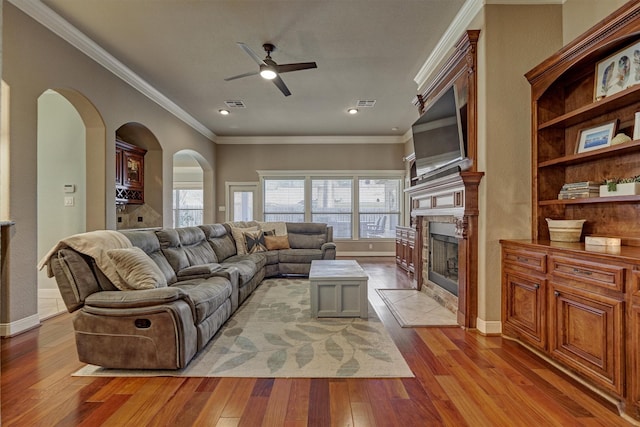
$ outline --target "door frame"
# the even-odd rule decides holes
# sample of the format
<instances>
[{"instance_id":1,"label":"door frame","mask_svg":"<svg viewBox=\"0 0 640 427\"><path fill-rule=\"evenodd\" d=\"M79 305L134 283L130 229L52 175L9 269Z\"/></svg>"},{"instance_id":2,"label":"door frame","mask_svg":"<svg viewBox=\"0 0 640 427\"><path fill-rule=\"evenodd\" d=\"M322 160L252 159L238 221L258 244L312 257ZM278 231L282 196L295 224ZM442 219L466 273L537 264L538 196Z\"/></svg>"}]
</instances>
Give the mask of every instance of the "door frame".
<instances>
[{"instance_id":1,"label":"door frame","mask_svg":"<svg viewBox=\"0 0 640 427\"><path fill-rule=\"evenodd\" d=\"M236 191L249 191L254 193L253 202L253 220L261 220L262 216L261 201L260 182L225 182L225 221L227 222L232 221L233 205L232 194Z\"/></svg>"}]
</instances>

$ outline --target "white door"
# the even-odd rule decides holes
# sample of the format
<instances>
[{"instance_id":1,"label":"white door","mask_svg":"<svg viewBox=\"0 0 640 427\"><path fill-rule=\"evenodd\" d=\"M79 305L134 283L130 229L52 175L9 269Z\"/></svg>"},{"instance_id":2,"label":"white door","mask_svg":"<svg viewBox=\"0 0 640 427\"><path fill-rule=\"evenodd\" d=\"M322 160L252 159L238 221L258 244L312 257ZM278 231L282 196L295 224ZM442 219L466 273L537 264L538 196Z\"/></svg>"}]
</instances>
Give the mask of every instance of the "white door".
<instances>
[{"instance_id":1,"label":"white door","mask_svg":"<svg viewBox=\"0 0 640 427\"><path fill-rule=\"evenodd\" d=\"M256 220L258 215L258 183L226 183L227 191L227 208L226 221L249 221Z\"/></svg>"}]
</instances>

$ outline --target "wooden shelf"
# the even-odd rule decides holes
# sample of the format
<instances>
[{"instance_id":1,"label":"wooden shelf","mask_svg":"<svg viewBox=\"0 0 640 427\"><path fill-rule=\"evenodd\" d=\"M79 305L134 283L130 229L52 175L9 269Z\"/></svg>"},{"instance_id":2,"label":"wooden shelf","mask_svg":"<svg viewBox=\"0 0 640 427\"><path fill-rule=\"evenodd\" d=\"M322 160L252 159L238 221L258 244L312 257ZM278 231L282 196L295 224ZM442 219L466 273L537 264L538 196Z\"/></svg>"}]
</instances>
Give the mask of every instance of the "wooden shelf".
<instances>
[{"instance_id":1,"label":"wooden shelf","mask_svg":"<svg viewBox=\"0 0 640 427\"><path fill-rule=\"evenodd\" d=\"M542 168L559 165L567 165L578 164L591 161L598 160L609 157L613 157L630 152L640 151L640 140L635 140L624 143L592 151L581 153L577 153L564 156L541 162L538 164L538 168Z\"/></svg>"},{"instance_id":2,"label":"wooden shelf","mask_svg":"<svg viewBox=\"0 0 640 427\"><path fill-rule=\"evenodd\" d=\"M539 206L564 205L594 204L603 203L636 203L640 202L640 195L634 195L630 196L613 196L590 198L583 198L563 200L556 199L548 200L540 200L538 203Z\"/></svg>"},{"instance_id":3,"label":"wooden shelf","mask_svg":"<svg viewBox=\"0 0 640 427\"><path fill-rule=\"evenodd\" d=\"M622 91L559 116L543 123L539 124L538 130L550 128L558 128L563 129L601 116L615 111L635 103L640 103L640 85L636 85Z\"/></svg>"}]
</instances>

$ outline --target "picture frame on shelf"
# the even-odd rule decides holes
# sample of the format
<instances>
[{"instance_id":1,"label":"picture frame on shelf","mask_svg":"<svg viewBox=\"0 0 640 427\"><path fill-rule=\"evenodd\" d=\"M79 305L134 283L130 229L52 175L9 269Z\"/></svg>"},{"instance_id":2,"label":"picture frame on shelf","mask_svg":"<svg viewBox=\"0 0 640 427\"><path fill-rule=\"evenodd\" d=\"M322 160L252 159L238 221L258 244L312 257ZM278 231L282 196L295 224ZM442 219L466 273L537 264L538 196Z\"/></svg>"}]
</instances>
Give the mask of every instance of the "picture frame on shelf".
<instances>
[{"instance_id":1,"label":"picture frame on shelf","mask_svg":"<svg viewBox=\"0 0 640 427\"><path fill-rule=\"evenodd\" d=\"M639 140L640 138L640 111L635 113L634 119L634 123L633 140Z\"/></svg>"},{"instance_id":2,"label":"picture frame on shelf","mask_svg":"<svg viewBox=\"0 0 640 427\"><path fill-rule=\"evenodd\" d=\"M579 130L576 151L578 153L582 153L607 147L611 145L611 141L616 130L617 126L617 119L594 127L586 128Z\"/></svg>"},{"instance_id":3,"label":"picture frame on shelf","mask_svg":"<svg viewBox=\"0 0 640 427\"><path fill-rule=\"evenodd\" d=\"M607 96L614 94L634 85L640 83L640 42L637 42L596 63L595 77L594 100L597 101Z\"/></svg>"}]
</instances>

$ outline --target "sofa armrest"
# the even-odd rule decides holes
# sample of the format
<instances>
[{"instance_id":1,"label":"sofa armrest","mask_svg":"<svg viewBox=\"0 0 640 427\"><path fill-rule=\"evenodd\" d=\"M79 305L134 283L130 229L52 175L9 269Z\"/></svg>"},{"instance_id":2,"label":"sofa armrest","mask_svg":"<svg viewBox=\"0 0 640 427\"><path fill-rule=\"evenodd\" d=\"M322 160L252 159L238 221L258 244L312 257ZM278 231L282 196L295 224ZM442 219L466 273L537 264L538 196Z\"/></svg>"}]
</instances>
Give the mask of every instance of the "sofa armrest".
<instances>
[{"instance_id":1,"label":"sofa armrest","mask_svg":"<svg viewBox=\"0 0 640 427\"><path fill-rule=\"evenodd\" d=\"M231 284L232 288L231 301L232 309L232 313L236 311L239 306L239 298L240 274L238 268L234 266L230 265L223 265L221 268L213 272L210 276L217 277L223 277L229 280Z\"/></svg>"},{"instance_id":2,"label":"sofa armrest","mask_svg":"<svg viewBox=\"0 0 640 427\"><path fill-rule=\"evenodd\" d=\"M328 243L324 243L321 247L322 253L322 259L325 260L335 260L336 256L336 244L332 242L326 242Z\"/></svg>"},{"instance_id":3,"label":"sofa armrest","mask_svg":"<svg viewBox=\"0 0 640 427\"><path fill-rule=\"evenodd\" d=\"M93 307L106 308L123 309L145 307L155 306L169 303L179 300L185 300L190 305L192 305L189 297L182 289L170 287L153 289L128 291L105 291L93 293L85 299L85 305Z\"/></svg>"}]
</instances>

